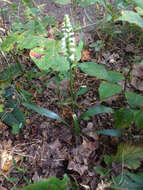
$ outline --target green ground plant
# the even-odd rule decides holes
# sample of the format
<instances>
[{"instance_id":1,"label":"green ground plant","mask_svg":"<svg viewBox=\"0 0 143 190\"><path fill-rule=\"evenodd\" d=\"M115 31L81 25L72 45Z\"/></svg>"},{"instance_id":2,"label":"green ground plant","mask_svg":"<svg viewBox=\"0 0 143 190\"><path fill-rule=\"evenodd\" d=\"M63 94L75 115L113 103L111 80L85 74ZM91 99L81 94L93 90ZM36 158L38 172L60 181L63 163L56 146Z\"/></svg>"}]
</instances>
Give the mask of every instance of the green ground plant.
<instances>
[{"instance_id":1,"label":"green ground plant","mask_svg":"<svg viewBox=\"0 0 143 190\"><path fill-rule=\"evenodd\" d=\"M14 50L16 52L21 52L26 49L26 50L30 51L30 56L33 61L41 71L41 75L45 75L52 72L56 73L58 77L63 76L68 78L70 82L70 101L61 102L71 105L73 114L72 114L74 125L74 131L76 135L81 133L79 122L82 120L89 120L93 115L105 113L110 113L114 115L115 129L97 130L94 132L101 134L118 137L122 137L127 130L134 123L139 132L143 127L143 96L140 95L134 92L127 91L126 88L127 78L122 73L112 70L108 71L104 66L93 62L88 62L78 63L81 58L81 52L83 47L83 43L81 40L77 46L75 39L75 35L73 26L68 15L65 15L61 28L61 32L59 29L60 27L54 16L46 16L41 14L41 9L29 6L29 0L23 0L25 8L25 15L27 19L25 23L20 23L19 20L13 24L7 36L3 36L3 41L1 45L1 50L5 52L10 52ZM115 0L113 4L109 1L93 0L89 0L85 2L79 0L75 1L65 0L56 0L56 2L64 5L71 3L74 9L77 5L83 7L98 3L103 5L106 11L105 17L103 20L102 24L105 23L111 30L114 26L115 22L121 21L136 25L143 28L143 3L139 0L134 0L131 2L120 0ZM116 95L121 96L125 99L128 105L125 107L123 106L117 110L102 105L91 107L78 118L75 110L80 108L76 100L76 97L85 93L89 89L81 87L81 88L78 92L74 93L74 82L77 70L78 69L90 76L95 77L101 81L98 91L101 104L106 99ZM129 144L123 144L121 143L118 148L116 155L111 156L105 155L104 160L106 167L102 168L95 167L95 170L99 173L101 177L109 176L112 169L112 164L115 164L123 169L125 167L131 170L139 169L142 159L143 146L136 147ZM116 177L110 186L116 189L120 189L124 188L131 189L130 182L134 188L140 190L143 186L141 181L142 173L134 174L130 172L122 172L122 174ZM14 110L9 114L13 114L13 119L15 116L15 121L10 123L9 115L7 114L4 122L13 128L13 133L17 134L22 126L23 127L25 121L23 116L18 107L14 108L10 105ZM26 100L21 102L27 109L31 109L42 115L59 120L70 128L70 124L57 114L44 108L31 104ZM53 183L51 179L23 188L26 190L36 188L39 190L40 187L46 188L52 184L65 185L62 181L52 177ZM6 108L9 104L18 105L14 101L5 104L1 103L0 117L3 117L4 105ZM125 10L121 11L122 9L126 9L129 4L135 7L136 12L133 10ZM53 32L54 33L47 32L47 27L51 27ZM25 77L30 78L31 74ZM125 146L127 151L125 153L124 151ZM5 97L4 92L1 97ZM123 85L119 84L123 81ZM100 28L104 29L104 26ZM98 48L96 46L92 48ZM69 73L66 76L65 73Z\"/></svg>"}]
</instances>

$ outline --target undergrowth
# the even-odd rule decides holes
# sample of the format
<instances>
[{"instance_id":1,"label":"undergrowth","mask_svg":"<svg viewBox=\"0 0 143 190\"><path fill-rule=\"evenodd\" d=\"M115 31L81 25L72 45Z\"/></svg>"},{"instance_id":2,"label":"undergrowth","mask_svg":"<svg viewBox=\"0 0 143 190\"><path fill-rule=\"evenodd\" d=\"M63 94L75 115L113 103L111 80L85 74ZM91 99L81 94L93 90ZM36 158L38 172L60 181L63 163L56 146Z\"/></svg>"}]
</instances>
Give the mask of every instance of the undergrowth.
<instances>
[{"instance_id":1,"label":"undergrowth","mask_svg":"<svg viewBox=\"0 0 143 190\"><path fill-rule=\"evenodd\" d=\"M139 133L143 128L143 97L140 92L129 91L128 86L133 77L134 66L138 64L141 72L142 70L143 60L138 63L136 57L137 51L140 47L142 42L143 14L143 2L139 0L126 1L128 0L113 0L115 1L93 0L84 1L76 0L56 0L55 2L63 5L71 4L73 15L77 7L95 6L99 14L101 6L105 12L95 24L85 11L86 15L91 22L88 26L82 26L76 25L76 21L66 13L62 22L57 21L54 16L47 16L43 11L43 7L36 5L34 1L26 0L22 0L24 8L24 19L21 23L21 17L15 17L15 21L8 29L4 27L0 28L1 58L1 63L7 63L6 68L1 64L2 70L0 84L1 89L0 92L1 99L0 106L0 117L2 122L11 127L13 134L19 134L22 129L25 125L25 115L29 113L29 110L33 110L41 115L54 119L59 120L68 127L71 127L71 123L58 114L52 111L34 104L33 94L19 87L18 78L27 79L33 88L38 89L32 82L31 78L37 78L41 76L45 76L50 74L56 76L57 85L66 78L69 80L69 90L68 99L66 96L63 101L58 101L62 105L71 105L72 113L71 112L73 127L71 128L76 136L83 133L80 124L82 120L86 121L90 120L92 116L99 114L108 113L112 114L114 118L114 129L94 130L95 133L116 137L121 139L133 125ZM106 67L100 64L100 59L97 59L97 62L82 62L82 53L84 46L83 40L76 41L75 33L81 31L85 28L97 24L96 30L99 40L88 46L101 57L107 39L112 41L113 38L117 38L119 34L128 37L128 33L125 34L127 28L125 23L129 23L129 28L133 28L136 30L141 29L138 39L137 46L129 69L124 73L118 72L114 70L107 70ZM142 145L136 146L131 143L121 142L117 148L117 153L114 155L104 155L105 168L96 166L95 170L104 181L109 184L110 188L117 189L141 190L143 187L142 176L143 178L143 171L136 171L141 165L143 158L143 149ZM87 75L100 79L100 84L98 90L100 104L83 111L81 115L77 115L77 109L84 110L78 103L77 99L88 91L88 87L83 86L77 91L75 91L75 81L79 70ZM68 177L66 177L62 180L53 177L49 179L41 181L23 188L23 190L34 189L40 190L41 188L45 189L49 188L53 190L60 189L71 189L73 188ZM103 106L103 101L113 96L119 96L123 98L127 105L114 110L111 106ZM41 72L36 75L34 69L29 72L26 71L26 67L20 63L20 57L28 53L30 58L36 65ZM112 176L113 165L117 168L121 168L121 173L116 174L116 176ZM12 5L11 8L15 13L18 7L9 1L5 1ZM20 110L22 104L26 109L25 114ZM13 59L16 64L10 64L9 59ZM131 139L136 138L138 134L136 136L132 136ZM61 94L60 89L57 93Z\"/></svg>"}]
</instances>

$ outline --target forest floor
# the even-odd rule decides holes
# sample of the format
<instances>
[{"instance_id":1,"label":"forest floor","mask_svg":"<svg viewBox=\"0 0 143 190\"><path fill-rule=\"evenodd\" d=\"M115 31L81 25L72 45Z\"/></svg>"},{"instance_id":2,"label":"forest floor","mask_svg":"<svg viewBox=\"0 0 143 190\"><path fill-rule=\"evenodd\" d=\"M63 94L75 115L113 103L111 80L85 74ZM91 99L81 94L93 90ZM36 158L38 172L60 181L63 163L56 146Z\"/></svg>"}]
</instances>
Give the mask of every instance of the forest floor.
<instances>
[{"instance_id":1,"label":"forest floor","mask_svg":"<svg viewBox=\"0 0 143 190\"><path fill-rule=\"evenodd\" d=\"M62 116L66 121L70 123L71 127L70 129L62 123L37 114L32 110L26 118L26 124L25 126L18 135L13 135L10 128L1 122L0 125L0 152L7 150L13 154L18 166L22 170L10 165L7 171L1 171L0 180L0 190L12 190L16 186L19 190L28 180L32 183L40 179L55 176L61 179L65 173L71 178L71 180L79 184L79 189L88 190L101 190L110 189L107 183L105 188L102 185L102 179L99 175L94 168L96 166L100 166L105 167L104 158L105 154L110 155L115 154L119 143L122 142L131 142L138 145L142 140L142 135L143 131L140 131L140 139L131 139L132 136L139 135L134 125L128 129L126 134L121 138L102 135L92 132L86 134L86 130L91 130L114 129L114 121L113 114L100 114L92 117L87 121L80 121L81 134L77 136L74 135L73 130L72 111L71 106L57 104L64 99L63 93L59 98L58 93L58 89L54 81L54 77L51 75L30 80L24 79L24 83L28 84L24 88L22 79L18 79L19 88L23 88L33 94L35 103L37 105L48 109ZM128 77L127 69L130 69L131 63L134 59L135 49L137 45L136 34L129 33L127 37L119 34L117 39L117 37L108 40L108 35L102 37L102 33L98 36L96 32L96 24L95 25L79 32L77 36L77 40L82 39L85 43L85 47L82 54L81 62L87 61L94 62L104 65L109 70L114 70L123 73ZM81 85L86 85L89 89L84 95L78 96L77 101L81 107L75 111L78 117L87 109L96 105L102 105L117 109L127 105L125 98L121 95L117 95L111 98L106 99L100 103L98 89L101 81L94 77L88 76L79 70L75 82L75 91L78 91ZM68 6L61 6L50 0L37 0L38 4L45 4L45 12L49 15L54 13L61 22L65 13L71 14L71 8ZM76 19L80 25L87 25L91 23L85 14L87 14L95 24L98 17L94 6L85 9L80 8L76 9ZM136 67L131 81L126 88L133 92L137 92L142 96L143 88L143 73L139 73ZM23 56L21 56L21 61L26 67L27 74L33 66L35 68L35 72L40 73L39 69L34 66L27 53ZM94 43L99 40L99 36L104 39L105 42L104 47L100 53L95 52L94 49L89 47L89 44ZM63 80L60 85L60 90L69 93L69 80ZM118 171L113 165L110 175L113 177L120 173L122 168L118 168ZM140 61L142 56L143 48L139 47L136 54L137 61ZM11 181L10 179L18 178L18 181ZM7 4L3 4L4 8ZM106 176L103 180L106 181ZM25 110L22 106L23 111Z\"/></svg>"}]
</instances>

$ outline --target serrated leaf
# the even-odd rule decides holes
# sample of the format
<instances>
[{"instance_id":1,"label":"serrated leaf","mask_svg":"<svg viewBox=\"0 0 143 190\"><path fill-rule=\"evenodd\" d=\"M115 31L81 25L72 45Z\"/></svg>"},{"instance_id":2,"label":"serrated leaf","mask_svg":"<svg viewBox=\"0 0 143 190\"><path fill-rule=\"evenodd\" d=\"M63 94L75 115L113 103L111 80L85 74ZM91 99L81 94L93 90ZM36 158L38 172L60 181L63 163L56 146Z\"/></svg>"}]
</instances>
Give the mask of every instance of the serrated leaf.
<instances>
[{"instance_id":1,"label":"serrated leaf","mask_svg":"<svg viewBox=\"0 0 143 190\"><path fill-rule=\"evenodd\" d=\"M94 115L105 113L113 113L114 112L112 108L104 106L100 105L102 106L95 106L91 108L90 108L79 117L82 119L93 116Z\"/></svg>"},{"instance_id":2,"label":"serrated leaf","mask_svg":"<svg viewBox=\"0 0 143 190\"><path fill-rule=\"evenodd\" d=\"M123 74L122 74L119 72L114 71L110 71L109 70L108 75L107 81L117 83L115 82L119 82L125 79Z\"/></svg>"},{"instance_id":3,"label":"serrated leaf","mask_svg":"<svg viewBox=\"0 0 143 190\"><path fill-rule=\"evenodd\" d=\"M143 97L142 96L132 92L126 92L125 95L128 103L131 107L135 108L143 106Z\"/></svg>"},{"instance_id":4,"label":"serrated leaf","mask_svg":"<svg viewBox=\"0 0 143 190\"><path fill-rule=\"evenodd\" d=\"M118 176L114 178L114 183L111 184L112 189L113 188L116 188L130 190L142 190L143 188L143 172L139 172L135 174L127 172L124 172Z\"/></svg>"},{"instance_id":5,"label":"serrated leaf","mask_svg":"<svg viewBox=\"0 0 143 190\"><path fill-rule=\"evenodd\" d=\"M119 163L124 163L124 166L130 169L136 169L140 166L141 162L143 159L143 146L133 146L135 145L121 143L118 147L118 148L117 152L115 156L111 156L112 160L112 162Z\"/></svg>"},{"instance_id":6,"label":"serrated leaf","mask_svg":"<svg viewBox=\"0 0 143 190\"><path fill-rule=\"evenodd\" d=\"M23 104L27 109L31 109L40 114L41 115L54 119L59 120L66 124L67 125L68 125L67 122L66 122L57 114L56 113L42 107L39 107L35 105L26 103L23 103Z\"/></svg>"},{"instance_id":7,"label":"serrated leaf","mask_svg":"<svg viewBox=\"0 0 143 190\"><path fill-rule=\"evenodd\" d=\"M123 11L122 14L117 20L126 21L130 23L136 24L137 25L142 28L143 28L143 19L139 14L132 11Z\"/></svg>"},{"instance_id":8,"label":"serrated leaf","mask_svg":"<svg viewBox=\"0 0 143 190\"><path fill-rule=\"evenodd\" d=\"M115 127L118 128L124 129L125 128L130 127L130 126L134 120L134 111L130 109L124 108L122 108L118 110L114 113Z\"/></svg>"},{"instance_id":9,"label":"serrated leaf","mask_svg":"<svg viewBox=\"0 0 143 190\"><path fill-rule=\"evenodd\" d=\"M121 93L122 89L123 88L119 85L106 82L103 81L100 85L99 90L98 88L100 98L100 102L101 101L104 99L120 93Z\"/></svg>"},{"instance_id":10,"label":"serrated leaf","mask_svg":"<svg viewBox=\"0 0 143 190\"><path fill-rule=\"evenodd\" d=\"M138 110L140 111L136 111L135 116L135 122L137 126L137 127L140 131L143 127L143 110Z\"/></svg>"},{"instance_id":11,"label":"serrated leaf","mask_svg":"<svg viewBox=\"0 0 143 190\"><path fill-rule=\"evenodd\" d=\"M87 74L91 76L94 76L100 79L107 79L108 77L108 73L104 67L104 66L97 64L93 62L86 62L79 64L80 69Z\"/></svg>"}]
</instances>

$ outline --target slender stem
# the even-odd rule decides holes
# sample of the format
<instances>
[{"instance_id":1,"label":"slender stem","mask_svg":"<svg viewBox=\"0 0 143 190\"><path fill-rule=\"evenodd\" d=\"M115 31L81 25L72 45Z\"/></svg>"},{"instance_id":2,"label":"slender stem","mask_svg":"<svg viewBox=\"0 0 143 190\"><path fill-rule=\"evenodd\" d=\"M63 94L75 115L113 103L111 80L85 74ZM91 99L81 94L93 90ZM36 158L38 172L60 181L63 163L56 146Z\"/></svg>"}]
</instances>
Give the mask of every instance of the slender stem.
<instances>
[{"instance_id":1,"label":"slender stem","mask_svg":"<svg viewBox=\"0 0 143 190\"><path fill-rule=\"evenodd\" d=\"M73 113L74 112L75 104L74 90L74 80L72 66L72 62L70 65L70 91L71 97L72 109Z\"/></svg>"}]
</instances>

